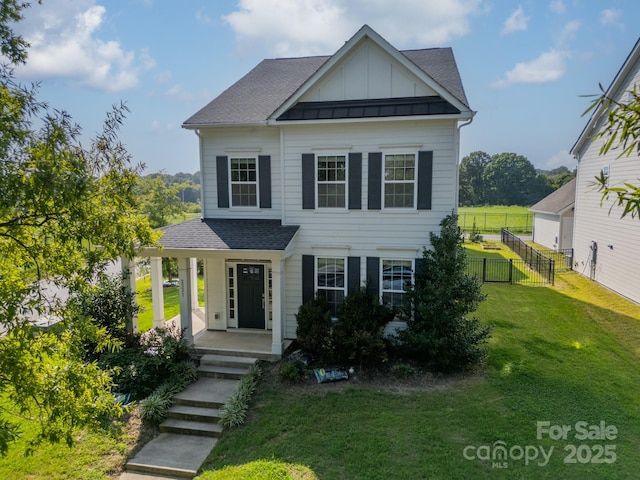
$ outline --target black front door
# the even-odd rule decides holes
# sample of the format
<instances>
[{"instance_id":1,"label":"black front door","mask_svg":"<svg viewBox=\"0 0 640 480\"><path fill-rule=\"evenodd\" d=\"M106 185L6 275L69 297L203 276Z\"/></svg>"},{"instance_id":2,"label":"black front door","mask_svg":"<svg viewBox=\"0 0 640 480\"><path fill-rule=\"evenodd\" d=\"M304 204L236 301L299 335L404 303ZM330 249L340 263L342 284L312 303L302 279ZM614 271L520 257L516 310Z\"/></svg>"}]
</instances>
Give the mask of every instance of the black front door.
<instances>
[{"instance_id":1,"label":"black front door","mask_svg":"<svg viewBox=\"0 0 640 480\"><path fill-rule=\"evenodd\" d=\"M237 264L238 288L238 328L250 328L265 329L265 294L264 265L259 265Z\"/></svg>"}]
</instances>

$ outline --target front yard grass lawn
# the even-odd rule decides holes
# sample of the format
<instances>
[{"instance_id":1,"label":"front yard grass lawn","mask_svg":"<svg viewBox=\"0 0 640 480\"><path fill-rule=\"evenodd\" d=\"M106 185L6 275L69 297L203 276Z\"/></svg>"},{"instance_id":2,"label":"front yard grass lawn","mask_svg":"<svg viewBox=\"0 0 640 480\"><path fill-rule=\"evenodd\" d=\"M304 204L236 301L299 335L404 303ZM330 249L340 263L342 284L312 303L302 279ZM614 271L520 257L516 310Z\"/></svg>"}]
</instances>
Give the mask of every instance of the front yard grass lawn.
<instances>
[{"instance_id":1,"label":"front yard grass lawn","mask_svg":"<svg viewBox=\"0 0 640 480\"><path fill-rule=\"evenodd\" d=\"M407 388L351 381L340 384L293 386L280 383L274 373L264 375L250 408L246 425L225 432L205 464L206 471L263 459L277 459L291 464L308 465L320 479L453 479L498 478L573 479L637 479L640 460L640 307L574 273L558 274L555 288L489 284L482 286L488 297L477 313L484 323L495 324L488 362L482 371L461 378L441 377L421 385L417 380ZM617 435L609 439L578 439L576 422L616 427ZM537 436L537 421L570 426L566 439ZM485 459L499 444L507 447L508 458ZM613 463L597 463L612 458L603 445L616 456ZM519 454L527 449L534 458L527 460ZM541 446L551 459L544 465Z\"/></svg>"}]
</instances>

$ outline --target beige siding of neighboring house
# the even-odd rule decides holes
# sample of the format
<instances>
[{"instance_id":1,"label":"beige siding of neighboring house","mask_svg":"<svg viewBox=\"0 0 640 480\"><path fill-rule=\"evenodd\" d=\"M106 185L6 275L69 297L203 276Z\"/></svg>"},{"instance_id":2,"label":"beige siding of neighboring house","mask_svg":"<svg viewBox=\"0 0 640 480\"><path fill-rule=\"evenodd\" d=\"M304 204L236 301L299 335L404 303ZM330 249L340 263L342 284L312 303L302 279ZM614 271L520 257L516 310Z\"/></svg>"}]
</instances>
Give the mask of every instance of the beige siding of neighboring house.
<instances>
[{"instance_id":1,"label":"beige siding of neighboring house","mask_svg":"<svg viewBox=\"0 0 640 480\"><path fill-rule=\"evenodd\" d=\"M201 130L203 190L203 217L208 218L248 218L279 219L281 214L280 142L278 129L266 127L248 127L205 129ZM271 158L271 179L272 207L268 209L242 207L218 208L218 195L216 164L216 156L246 156L269 155Z\"/></svg>"},{"instance_id":2,"label":"beige siding of neighboring house","mask_svg":"<svg viewBox=\"0 0 640 480\"><path fill-rule=\"evenodd\" d=\"M301 256L305 254L317 256L361 257L361 282L366 278L366 257L373 256L382 258L413 259L420 256L423 248L429 244L429 233L439 231L439 222L456 207L457 135L456 121L450 120L429 121L377 122L355 124L301 125L286 127L284 133L286 146L285 157L285 220L287 224L301 225L295 241L297 253L287 260L287 295L285 336L294 338L296 325L295 315L302 301L302 279ZM373 152L389 153L420 150L433 151L433 182L432 209L427 211L367 210L368 192L368 153ZM302 176L301 159L303 153L331 152L362 153L362 210L306 210L302 208Z\"/></svg>"},{"instance_id":3,"label":"beige siding of neighboring house","mask_svg":"<svg viewBox=\"0 0 640 480\"><path fill-rule=\"evenodd\" d=\"M617 158L619 152L613 149L605 156L599 155L602 139L588 141L580 153L576 190L576 203L574 233L574 268L577 272L590 277L607 287L632 300L640 303L640 219L631 217L621 218L622 208L613 205L613 199L605 200L601 206L601 195L594 186L595 177L599 175L604 166L608 165L610 170L609 185L613 187L628 182L636 184L640 181L640 160L636 151L629 157ZM633 84L640 84L640 74L637 65L625 82L625 90L630 89ZM592 241L597 243L597 258L594 266L593 259ZM618 98L625 101L625 94L619 93Z\"/></svg>"}]
</instances>

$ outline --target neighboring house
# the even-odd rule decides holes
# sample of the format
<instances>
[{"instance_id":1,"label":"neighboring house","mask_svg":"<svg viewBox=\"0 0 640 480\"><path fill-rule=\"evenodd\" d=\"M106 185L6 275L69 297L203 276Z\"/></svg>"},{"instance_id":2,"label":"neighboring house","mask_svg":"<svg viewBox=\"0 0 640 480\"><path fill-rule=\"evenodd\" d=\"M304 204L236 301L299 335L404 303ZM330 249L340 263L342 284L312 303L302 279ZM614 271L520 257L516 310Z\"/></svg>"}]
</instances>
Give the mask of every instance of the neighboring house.
<instances>
[{"instance_id":1,"label":"neighboring house","mask_svg":"<svg viewBox=\"0 0 640 480\"><path fill-rule=\"evenodd\" d=\"M364 26L332 56L267 59L182 124L196 133L200 146L202 218L163 228L162 250L149 255L179 257L182 299L182 325L188 325L193 257L205 259L206 327L212 330L246 329L271 332L273 353L282 353L284 339L296 337L296 314L301 304L322 293L335 313L345 295L363 285L388 304L399 305L405 283L412 280L416 258L420 258L431 232L439 232L441 219L457 209L459 130L473 118L451 48L398 51L368 26Z\"/></svg>"},{"instance_id":2,"label":"neighboring house","mask_svg":"<svg viewBox=\"0 0 640 480\"><path fill-rule=\"evenodd\" d=\"M572 248L575 194L576 179L573 179L528 209L534 213L533 226L533 241L550 249L557 250L567 250Z\"/></svg>"},{"instance_id":3,"label":"neighboring house","mask_svg":"<svg viewBox=\"0 0 640 480\"><path fill-rule=\"evenodd\" d=\"M595 185L595 179L602 171L607 178L608 185L612 187L626 183L637 184L640 180L640 160L636 151L629 156L618 157L620 150L613 148L605 155L598 154L606 138L592 138L605 127L606 109L600 108L594 112L571 150L578 160L574 225L574 269L618 293L636 302L640 302L640 219L628 217L621 218L622 208L613 205L613 198L601 202L601 194ZM634 88L640 88L640 38L605 93L618 102L627 102L630 98L628 92Z\"/></svg>"}]
</instances>

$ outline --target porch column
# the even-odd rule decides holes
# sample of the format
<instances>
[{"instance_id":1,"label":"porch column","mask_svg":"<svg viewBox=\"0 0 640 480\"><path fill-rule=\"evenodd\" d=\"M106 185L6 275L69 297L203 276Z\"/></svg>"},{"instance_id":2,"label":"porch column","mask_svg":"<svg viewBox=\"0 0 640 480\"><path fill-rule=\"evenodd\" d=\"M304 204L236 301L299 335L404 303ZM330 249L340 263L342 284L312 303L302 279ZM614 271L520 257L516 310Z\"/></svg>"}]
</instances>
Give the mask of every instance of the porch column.
<instances>
[{"instance_id":1,"label":"porch column","mask_svg":"<svg viewBox=\"0 0 640 480\"><path fill-rule=\"evenodd\" d=\"M272 326L272 353L279 355L283 353L283 341L284 319L283 313L284 297L284 290L283 286L284 278L283 260L272 261L272 313L273 317Z\"/></svg>"},{"instance_id":2,"label":"porch column","mask_svg":"<svg viewBox=\"0 0 640 480\"><path fill-rule=\"evenodd\" d=\"M197 258L190 258L191 276L191 305L193 310L199 306L198 301L198 294L197 273L198 275L197 268Z\"/></svg>"},{"instance_id":3,"label":"porch column","mask_svg":"<svg viewBox=\"0 0 640 480\"><path fill-rule=\"evenodd\" d=\"M123 281L123 285L126 292L133 293L133 302L136 303L136 273L135 260L125 256L121 256L121 266ZM138 319L137 314L134 313L131 318L127 319L127 331L131 333L138 333Z\"/></svg>"},{"instance_id":4,"label":"porch column","mask_svg":"<svg viewBox=\"0 0 640 480\"><path fill-rule=\"evenodd\" d=\"M150 260L151 284L153 313L153 326L154 328L163 326L165 321L164 314L163 280L162 273L162 257L151 257Z\"/></svg>"},{"instance_id":5,"label":"porch column","mask_svg":"<svg viewBox=\"0 0 640 480\"><path fill-rule=\"evenodd\" d=\"M178 258L180 305L180 327L184 330L184 338L188 343L193 344L192 307L192 286L191 263L189 258Z\"/></svg>"}]
</instances>

